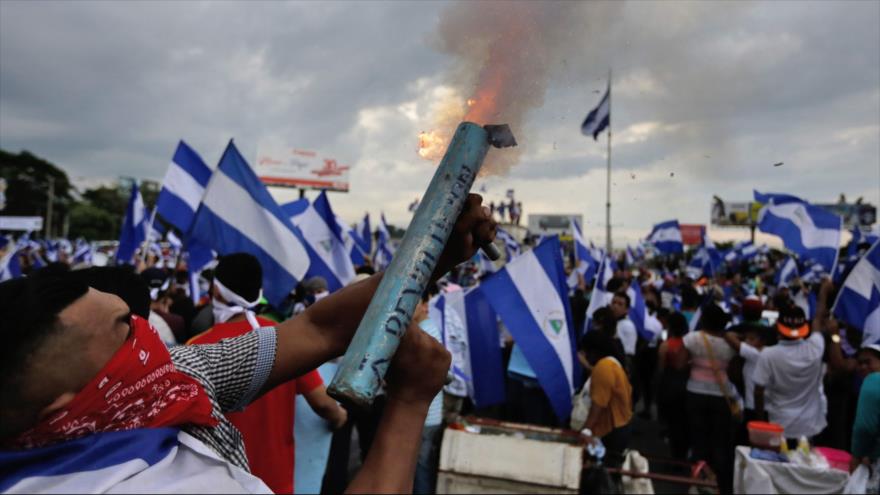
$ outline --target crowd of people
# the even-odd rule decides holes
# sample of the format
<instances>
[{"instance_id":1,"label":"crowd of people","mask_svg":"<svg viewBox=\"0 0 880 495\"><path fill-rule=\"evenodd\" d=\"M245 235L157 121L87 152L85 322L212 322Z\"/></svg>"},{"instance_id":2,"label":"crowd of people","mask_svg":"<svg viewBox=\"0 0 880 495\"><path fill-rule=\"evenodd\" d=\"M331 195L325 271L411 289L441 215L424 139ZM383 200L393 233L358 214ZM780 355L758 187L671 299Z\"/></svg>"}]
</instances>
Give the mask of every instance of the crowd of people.
<instances>
[{"instance_id":1,"label":"crowd of people","mask_svg":"<svg viewBox=\"0 0 880 495\"><path fill-rule=\"evenodd\" d=\"M569 263L571 324L581 380L575 384L571 415L563 417L553 408L533 367L499 318L496 329L505 373L505 401L479 408L461 382L445 383L455 339L432 310L439 296L478 285L494 271L480 263L475 247L494 238L494 212L472 199L459 221L450 252L466 252L457 265L439 267L417 308L382 392L370 410L351 408L330 398L317 367L342 355L382 276L367 263L348 286L330 294L326 280L313 276L299 284L282 305L272 306L262 297L263 266L247 252L223 255L202 276L209 286L195 302L185 263L162 263L161 253L146 253L135 267L73 267L66 256L38 268L25 262L25 276L0 283L0 312L6 344L2 350L0 486L1 491L188 491L202 489L286 493L294 492L296 395L300 395L333 433L322 474L321 493L349 491L435 493L443 426L467 414L515 422L574 429L605 446L608 465L616 465L633 442L635 417L660 422L670 456L685 462L706 461L714 473L721 493L733 493L734 446L749 443L746 422L760 420L781 424L792 447L800 440L853 452L852 465L872 465L874 487L880 477L880 343L861 343L861 331L835 319L829 311L839 288L828 278L779 283L776 276L783 259L775 250L725 265L711 276L691 276L680 257L621 257L601 294ZM170 442L178 449L137 465L106 462L112 448L126 461L124 444L149 448ZM635 285L648 315L661 330L648 339L630 319ZM350 477L352 448L359 449L361 469ZM98 482L85 467L112 467Z\"/></svg>"}]
</instances>

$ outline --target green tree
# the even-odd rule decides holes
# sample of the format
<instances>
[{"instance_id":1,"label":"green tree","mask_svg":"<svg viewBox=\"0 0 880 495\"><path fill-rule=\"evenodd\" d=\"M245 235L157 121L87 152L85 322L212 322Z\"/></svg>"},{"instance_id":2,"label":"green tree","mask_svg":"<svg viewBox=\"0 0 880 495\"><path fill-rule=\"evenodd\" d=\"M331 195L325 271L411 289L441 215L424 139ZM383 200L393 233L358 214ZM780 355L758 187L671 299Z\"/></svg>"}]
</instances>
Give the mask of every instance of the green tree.
<instances>
[{"instance_id":1,"label":"green tree","mask_svg":"<svg viewBox=\"0 0 880 495\"><path fill-rule=\"evenodd\" d=\"M41 216L46 219L50 180L54 183L52 230L49 235L56 235L60 233L64 219L74 202L71 193L73 189L66 173L51 163L26 151L15 154L0 149L0 176L6 179L8 186L6 192L6 206L2 213L6 215Z\"/></svg>"}]
</instances>

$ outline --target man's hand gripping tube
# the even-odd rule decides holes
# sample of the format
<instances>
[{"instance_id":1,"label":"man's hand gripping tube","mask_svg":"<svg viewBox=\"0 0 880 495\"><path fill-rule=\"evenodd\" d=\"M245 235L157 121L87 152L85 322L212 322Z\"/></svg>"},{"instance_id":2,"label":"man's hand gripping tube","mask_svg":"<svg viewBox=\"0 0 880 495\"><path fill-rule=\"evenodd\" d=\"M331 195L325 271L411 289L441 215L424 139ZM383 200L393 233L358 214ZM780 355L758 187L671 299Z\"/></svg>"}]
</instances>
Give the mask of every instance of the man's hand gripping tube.
<instances>
[{"instance_id":1,"label":"man's hand gripping tube","mask_svg":"<svg viewBox=\"0 0 880 495\"><path fill-rule=\"evenodd\" d=\"M384 276L328 389L330 395L340 401L362 407L372 404L399 343L409 324L414 310L433 273L490 145L498 147L512 146L516 143L508 127L504 125L482 127L469 121L459 125L435 174ZM501 255L493 244L489 243L482 249L494 260Z\"/></svg>"}]
</instances>

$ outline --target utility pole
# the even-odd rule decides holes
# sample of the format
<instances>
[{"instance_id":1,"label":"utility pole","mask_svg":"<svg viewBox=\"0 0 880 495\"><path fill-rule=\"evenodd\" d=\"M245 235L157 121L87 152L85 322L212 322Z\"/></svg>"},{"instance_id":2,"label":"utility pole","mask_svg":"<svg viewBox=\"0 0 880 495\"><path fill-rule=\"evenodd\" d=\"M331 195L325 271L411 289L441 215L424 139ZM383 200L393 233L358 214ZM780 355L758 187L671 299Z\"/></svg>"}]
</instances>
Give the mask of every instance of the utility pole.
<instances>
[{"instance_id":1,"label":"utility pole","mask_svg":"<svg viewBox=\"0 0 880 495\"><path fill-rule=\"evenodd\" d=\"M49 239L51 234L52 228L53 209L54 193L54 177L50 176L48 178L48 182L47 209L44 236L47 239Z\"/></svg>"},{"instance_id":2,"label":"utility pole","mask_svg":"<svg viewBox=\"0 0 880 495\"><path fill-rule=\"evenodd\" d=\"M612 251L611 215L611 141L612 135L611 116L611 87L612 73L609 67L608 86L608 111L609 119L607 131L607 174L606 197L606 252L610 255Z\"/></svg>"}]
</instances>

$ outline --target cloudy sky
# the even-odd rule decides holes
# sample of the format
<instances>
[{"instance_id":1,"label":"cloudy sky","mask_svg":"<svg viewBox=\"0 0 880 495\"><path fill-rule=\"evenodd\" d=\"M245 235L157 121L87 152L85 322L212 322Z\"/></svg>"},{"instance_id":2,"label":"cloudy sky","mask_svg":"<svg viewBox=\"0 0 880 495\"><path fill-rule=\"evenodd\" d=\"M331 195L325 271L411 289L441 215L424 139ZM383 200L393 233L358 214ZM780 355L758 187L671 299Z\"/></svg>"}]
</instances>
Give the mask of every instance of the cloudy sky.
<instances>
[{"instance_id":1,"label":"cloudy sky","mask_svg":"<svg viewBox=\"0 0 880 495\"><path fill-rule=\"evenodd\" d=\"M417 133L437 125L437 110L450 95L467 98L477 89L486 66L501 71L511 92L494 118L512 123L521 144L516 164L503 174L482 178L494 200L513 187L526 213L582 213L588 234L600 240L604 232L605 140L582 137L578 125L605 89L609 67L613 68L613 225L618 244L645 236L653 223L672 218L688 223L708 223L712 195L731 200L750 200L752 189L793 193L817 202L834 202L840 193L880 205L880 2L674 2L497 4L429 2L24 2L0 1L0 148L15 152L25 148L60 165L78 182L128 176L161 180L178 139L185 139L213 166L231 137L246 157L253 160L260 142L275 141L321 150L352 166L351 193L330 195L336 211L352 223L366 211L384 211L390 223L407 224L407 205L424 191L435 166L417 155ZM717 239L747 234L714 229ZM278 197L291 200L296 194L285 190Z\"/></svg>"}]
</instances>

